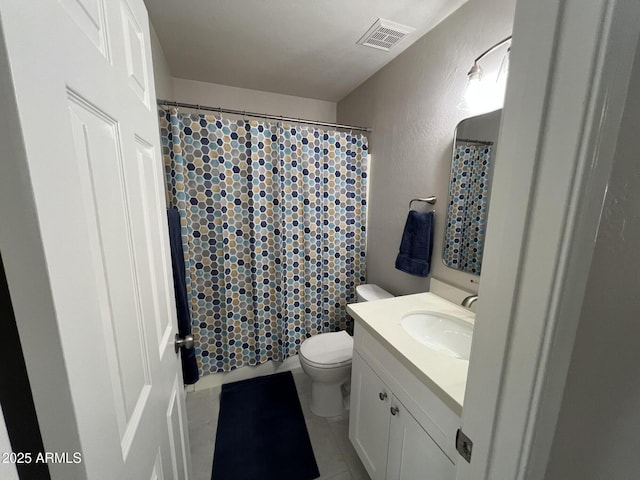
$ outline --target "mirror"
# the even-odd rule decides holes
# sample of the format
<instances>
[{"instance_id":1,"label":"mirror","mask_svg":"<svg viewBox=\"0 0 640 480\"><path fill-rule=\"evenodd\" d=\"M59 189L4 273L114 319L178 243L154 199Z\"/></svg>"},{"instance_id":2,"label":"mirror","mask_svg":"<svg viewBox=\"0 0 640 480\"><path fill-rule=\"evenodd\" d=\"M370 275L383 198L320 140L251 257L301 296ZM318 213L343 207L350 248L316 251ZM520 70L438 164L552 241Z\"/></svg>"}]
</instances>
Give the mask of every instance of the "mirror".
<instances>
[{"instance_id":1,"label":"mirror","mask_svg":"<svg viewBox=\"0 0 640 480\"><path fill-rule=\"evenodd\" d=\"M446 266L480 276L481 269L493 167L502 109L489 113L465 119L458 124L454 133L453 151L448 200L447 222L445 227L443 261Z\"/></svg>"}]
</instances>

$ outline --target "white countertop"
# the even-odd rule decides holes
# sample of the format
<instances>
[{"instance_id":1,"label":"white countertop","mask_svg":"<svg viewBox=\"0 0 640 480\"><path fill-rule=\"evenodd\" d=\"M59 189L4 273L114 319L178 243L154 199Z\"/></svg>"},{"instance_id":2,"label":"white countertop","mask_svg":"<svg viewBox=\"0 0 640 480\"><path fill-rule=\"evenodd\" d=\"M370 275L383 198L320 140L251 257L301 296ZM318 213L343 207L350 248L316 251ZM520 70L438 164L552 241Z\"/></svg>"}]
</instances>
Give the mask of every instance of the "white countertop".
<instances>
[{"instance_id":1,"label":"white countertop","mask_svg":"<svg viewBox=\"0 0 640 480\"><path fill-rule=\"evenodd\" d=\"M403 316L409 313L423 311L437 312L454 316L473 324L476 316L473 312L429 292L403 296L368 302L347 305L347 311L378 340L386 346L392 354L408 368L435 393L438 397L458 414L462 412L469 361L448 356L431 349L410 336L403 328L400 323Z\"/></svg>"}]
</instances>

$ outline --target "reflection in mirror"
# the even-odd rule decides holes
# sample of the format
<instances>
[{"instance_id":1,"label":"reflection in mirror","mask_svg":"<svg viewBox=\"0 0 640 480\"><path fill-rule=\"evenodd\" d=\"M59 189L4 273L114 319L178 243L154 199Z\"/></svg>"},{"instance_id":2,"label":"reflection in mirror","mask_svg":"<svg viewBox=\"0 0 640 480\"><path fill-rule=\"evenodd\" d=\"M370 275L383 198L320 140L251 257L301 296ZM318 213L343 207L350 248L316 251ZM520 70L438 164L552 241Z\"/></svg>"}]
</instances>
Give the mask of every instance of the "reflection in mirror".
<instances>
[{"instance_id":1,"label":"reflection in mirror","mask_svg":"<svg viewBox=\"0 0 640 480\"><path fill-rule=\"evenodd\" d=\"M454 134L454 144L449 191L449 199L444 241L443 261L446 266L480 276L489 202L491 181L495 151L500 123L501 109L493 112L465 119L459 123Z\"/></svg>"}]
</instances>

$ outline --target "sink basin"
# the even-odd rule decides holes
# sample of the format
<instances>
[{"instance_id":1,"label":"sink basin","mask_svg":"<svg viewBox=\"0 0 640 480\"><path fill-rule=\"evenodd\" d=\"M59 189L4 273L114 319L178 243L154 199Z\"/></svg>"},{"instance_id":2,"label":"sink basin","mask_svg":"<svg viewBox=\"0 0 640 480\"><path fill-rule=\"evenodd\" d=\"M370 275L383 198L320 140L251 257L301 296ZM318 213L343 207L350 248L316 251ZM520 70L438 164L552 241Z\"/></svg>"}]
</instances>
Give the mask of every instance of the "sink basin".
<instances>
[{"instance_id":1,"label":"sink basin","mask_svg":"<svg viewBox=\"0 0 640 480\"><path fill-rule=\"evenodd\" d=\"M445 314L434 312L416 312L405 315L401 320L401 325L410 336L430 348L443 354L453 357L468 360L470 352L473 330L473 326L461 319Z\"/></svg>"}]
</instances>

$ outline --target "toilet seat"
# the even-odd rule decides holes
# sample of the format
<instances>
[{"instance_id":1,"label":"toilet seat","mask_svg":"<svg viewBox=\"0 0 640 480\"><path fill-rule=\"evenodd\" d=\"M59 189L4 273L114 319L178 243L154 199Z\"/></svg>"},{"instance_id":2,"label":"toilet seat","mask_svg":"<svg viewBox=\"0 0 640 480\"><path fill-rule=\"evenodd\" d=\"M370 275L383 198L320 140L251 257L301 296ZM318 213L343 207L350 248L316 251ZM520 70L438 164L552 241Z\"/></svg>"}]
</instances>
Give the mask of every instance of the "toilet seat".
<instances>
[{"instance_id":1,"label":"toilet seat","mask_svg":"<svg viewBox=\"0 0 640 480\"><path fill-rule=\"evenodd\" d=\"M300 354L309 365L319 368L336 368L348 365L352 362L353 350L353 338L344 331L319 334L311 337L303 342L300 348Z\"/></svg>"}]
</instances>

